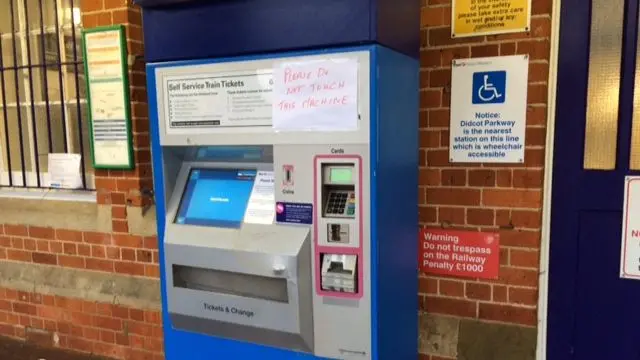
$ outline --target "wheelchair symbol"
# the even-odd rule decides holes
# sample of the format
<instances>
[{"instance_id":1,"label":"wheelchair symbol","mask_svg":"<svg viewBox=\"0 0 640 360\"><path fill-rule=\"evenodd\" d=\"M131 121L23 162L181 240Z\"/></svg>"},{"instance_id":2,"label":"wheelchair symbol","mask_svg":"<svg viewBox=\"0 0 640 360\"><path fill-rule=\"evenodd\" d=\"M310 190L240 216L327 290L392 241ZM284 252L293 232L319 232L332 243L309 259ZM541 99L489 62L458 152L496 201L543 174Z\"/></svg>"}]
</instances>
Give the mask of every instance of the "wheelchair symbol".
<instances>
[{"instance_id":1,"label":"wheelchair symbol","mask_svg":"<svg viewBox=\"0 0 640 360\"><path fill-rule=\"evenodd\" d=\"M481 100L485 102L491 101L495 99L499 99L502 96L494 86L493 84L489 82L489 75L483 75L484 83L478 90L478 95Z\"/></svg>"},{"instance_id":2,"label":"wheelchair symbol","mask_svg":"<svg viewBox=\"0 0 640 360\"><path fill-rule=\"evenodd\" d=\"M505 92L506 90L506 71L495 71L493 72L479 72L473 74L473 89L472 104L489 104L504 103L506 96Z\"/></svg>"}]
</instances>

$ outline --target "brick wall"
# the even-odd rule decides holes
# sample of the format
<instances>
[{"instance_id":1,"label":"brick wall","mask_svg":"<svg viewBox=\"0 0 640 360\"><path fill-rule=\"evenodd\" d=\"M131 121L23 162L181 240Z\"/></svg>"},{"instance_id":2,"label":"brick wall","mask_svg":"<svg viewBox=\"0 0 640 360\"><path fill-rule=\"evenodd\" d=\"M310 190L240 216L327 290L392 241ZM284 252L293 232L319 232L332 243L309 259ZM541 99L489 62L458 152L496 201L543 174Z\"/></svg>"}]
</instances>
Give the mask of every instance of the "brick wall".
<instances>
[{"instance_id":1,"label":"brick wall","mask_svg":"<svg viewBox=\"0 0 640 360\"><path fill-rule=\"evenodd\" d=\"M126 0L81 0L82 21L84 29L115 24L125 24L127 37L132 123L136 170L128 171L96 170L96 190L98 205L111 211L111 232L84 231L0 223L0 262L7 261L18 264L43 264L65 269L79 269L87 273L102 274L118 274L155 280L159 278L157 237L131 234L126 210L150 205L151 201L145 190L152 189L151 166L144 63L141 10ZM119 359L163 359L162 327L160 311L119 305L115 302L104 302L82 299L82 288L76 291L78 297L67 297L38 292L27 292L0 287L0 335L33 341L46 345L102 355Z\"/></svg>"},{"instance_id":2,"label":"brick wall","mask_svg":"<svg viewBox=\"0 0 640 360\"><path fill-rule=\"evenodd\" d=\"M64 348L121 359L142 360L164 360L162 352L162 326L160 313L110 304L93 302L36 293L31 293L0 288L0 335L23 338L36 343ZM52 339L51 332L56 334Z\"/></svg>"},{"instance_id":3,"label":"brick wall","mask_svg":"<svg viewBox=\"0 0 640 360\"><path fill-rule=\"evenodd\" d=\"M88 270L158 278L159 273L157 237L114 233L83 232L71 230L18 225L0 225L0 259L6 259L19 262L29 262Z\"/></svg>"},{"instance_id":4,"label":"brick wall","mask_svg":"<svg viewBox=\"0 0 640 360\"><path fill-rule=\"evenodd\" d=\"M451 39L451 0L424 0L421 15L421 37L420 188L419 197L421 226L447 227L479 231L498 231L501 236L499 279L494 281L428 276L420 276L420 311L459 318L532 327L538 322L536 313L540 239L546 113L550 44L552 0L532 0L531 32L527 33L455 39ZM530 54L525 165L517 166L450 164L448 158L450 109L451 89L451 60L455 59L516 54Z\"/></svg>"},{"instance_id":5,"label":"brick wall","mask_svg":"<svg viewBox=\"0 0 640 360\"><path fill-rule=\"evenodd\" d=\"M112 211L114 232L128 233L128 226L126 220L126 205L140 206L149 204L151 198L145 195L145 191L153 188L152 179L150 145L146 87L146 78L143 57L144 52L142 26L142 16L140 8L130 5L131 1L123 0L83 0L81 4L83 27L88 28L118 24L126 24L127 49L130 56L129 73L134 156L136 167L134 171L105 170L96 170L96 189L98 193L98 203L113 205Z\"/></svg>"}]
</instances>

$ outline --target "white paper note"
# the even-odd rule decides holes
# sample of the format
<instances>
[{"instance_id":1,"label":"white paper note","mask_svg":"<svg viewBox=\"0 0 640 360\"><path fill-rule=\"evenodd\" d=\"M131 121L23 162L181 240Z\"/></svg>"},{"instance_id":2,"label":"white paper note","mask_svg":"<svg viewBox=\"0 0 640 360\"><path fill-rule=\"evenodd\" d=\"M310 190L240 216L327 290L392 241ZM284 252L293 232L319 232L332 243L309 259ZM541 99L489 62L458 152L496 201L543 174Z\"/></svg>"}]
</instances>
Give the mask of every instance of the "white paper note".
<instances>
[{"instance_id":1,"label":"white paper note","mask_svg":"<svg viewBox=\"0 0 640 360\"><path fill-rule=\"evenodd\" d=\"M356 60L350 59L334 59L289 63L285 63L275 66L274 73L273 128L278 131L341 131L356 130L358 126L358 64Z\"/></svg>"},{"instance_id":2,"label":"white paper note","mask_svg":"<svg viewBox=\"0 0 640 360\"><path fill-rule=\"evenodd\" d=\"M48 155L48 172L50 180L50 187L54 188L73 189L82 188L82 179L80 169L80 163L82 159L81 155L77 154L53 153Z\"/></svg>"},{"instance_id":3,"label":"white paper note","mask_svg":"<svg viewBox=\"0 0 640 360\"><path fill-rule=\"evenodd\" d=\"M254 184L247 207L244 220L245 223L262 224L272 224L275 214L275 200L274 179L274 175L273 171L259 171L255 179Z\"/></svg>"}]
</instances>

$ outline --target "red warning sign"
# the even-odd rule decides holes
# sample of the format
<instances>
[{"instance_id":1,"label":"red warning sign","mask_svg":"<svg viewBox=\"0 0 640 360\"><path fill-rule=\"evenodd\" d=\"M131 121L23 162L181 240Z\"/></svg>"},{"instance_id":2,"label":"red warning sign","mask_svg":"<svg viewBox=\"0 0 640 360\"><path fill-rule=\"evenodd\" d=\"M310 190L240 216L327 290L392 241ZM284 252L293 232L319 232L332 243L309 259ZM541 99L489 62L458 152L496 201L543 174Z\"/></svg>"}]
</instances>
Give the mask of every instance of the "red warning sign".
<instances>
[{"instance_id":1,"label":"red warning sign","mask_svg":"<svg viewBox=\"0 0 640 360\"><path fill-rule=\"evenodd\" d=\"M494 279L498 277L499 269L499 234L439 229L422 229L420 233L420 267L421 271L432 274L448 275L462 277Z\"/></svg>"}]
</instances>

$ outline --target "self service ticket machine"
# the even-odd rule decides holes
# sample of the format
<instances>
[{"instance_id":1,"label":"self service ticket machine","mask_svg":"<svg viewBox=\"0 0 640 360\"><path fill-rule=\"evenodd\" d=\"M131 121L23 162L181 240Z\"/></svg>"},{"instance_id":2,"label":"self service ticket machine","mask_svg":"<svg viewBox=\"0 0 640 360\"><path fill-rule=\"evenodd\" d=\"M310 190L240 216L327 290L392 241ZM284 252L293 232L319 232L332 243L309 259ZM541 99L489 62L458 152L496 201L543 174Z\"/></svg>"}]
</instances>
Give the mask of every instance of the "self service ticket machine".
<instances>
[{"instance_id":1,"label":"self service ticket machine","mask_svg":"<svg viewBox=\"0 0 640 360\"><path fill-rule=\"evenodd\" d=\"M418 1L317 0L239 1L142 1L144 24L153 165L160 251L165 350L168 360L329 358L334 359L416 359L417 350L417 296L418 60Z\"/></svg>"}]
</instances>

